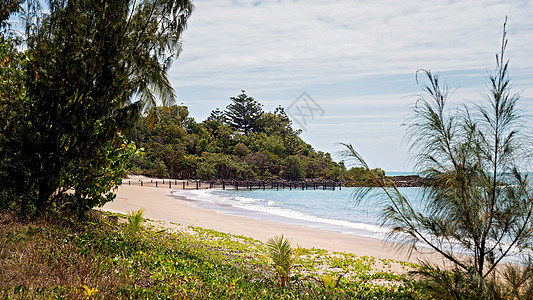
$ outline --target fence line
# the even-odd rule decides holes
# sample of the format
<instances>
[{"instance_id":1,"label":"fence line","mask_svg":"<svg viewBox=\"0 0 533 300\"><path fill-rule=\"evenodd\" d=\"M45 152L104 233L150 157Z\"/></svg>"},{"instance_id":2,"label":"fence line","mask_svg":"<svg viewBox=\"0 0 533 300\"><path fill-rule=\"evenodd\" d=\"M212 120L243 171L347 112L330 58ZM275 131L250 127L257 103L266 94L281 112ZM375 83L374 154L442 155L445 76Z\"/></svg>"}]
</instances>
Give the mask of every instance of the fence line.
<instances>
[{"instance_id":1,"label":"fence line","mask_svg":"<svg viewBox=\"0 0 533 300\"><path fill-rule=\"evenodd\" d=\"M143 180L138 180L124 179L121 185L137 185L145 187L150 187L176 189L191 190L219 188L225 190L226 188L239 190L240 189L245 189L249 190L260 189L264 190L269 189L276 189L278 192L280 189L299 190L297 189L306 190L311 189L315 190L320 189L324 190L329 189L333 190L337 189L342 190L342 185L341 181L323 180L299 181L276 180L274 181L250 180L213 180L209 181L195 180L163 179L159 180L155 179Z\"/></svg>"}]
</instances>

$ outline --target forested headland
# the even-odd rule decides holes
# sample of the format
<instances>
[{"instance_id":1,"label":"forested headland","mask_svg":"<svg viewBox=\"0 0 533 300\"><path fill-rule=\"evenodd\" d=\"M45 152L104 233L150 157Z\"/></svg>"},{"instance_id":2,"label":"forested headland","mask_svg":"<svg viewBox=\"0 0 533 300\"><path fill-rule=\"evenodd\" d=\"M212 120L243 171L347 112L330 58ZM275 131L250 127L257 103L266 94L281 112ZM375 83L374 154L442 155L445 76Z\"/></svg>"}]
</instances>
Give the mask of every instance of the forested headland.
<instances>
[{"instance_id":1,"label":"forested headland","mask_svg":"<svg viewBox=\"0 0 533 300\"><path fill-rule=\"evenodd\" d=\"M188 108L183 105L176 105L166 108L158 107L156 114L140 118L127 137L144 150L144 155L133 158L131 173L163 178L234 179L282 179L291 180L314 179L340 180L352 184L362 184L366 181L363 168L347 168L343 161L337 162L333 160L330 153L317 151L300 137L301 130L293 128L292 122L281 105L273 111L264 111L261 103L243 91L239 96L231 97L225 110L214 109L208 118L200 122L190 116ZM376 168L375 175L384 176L384 171Z\"/></svg>"}]
</instances>

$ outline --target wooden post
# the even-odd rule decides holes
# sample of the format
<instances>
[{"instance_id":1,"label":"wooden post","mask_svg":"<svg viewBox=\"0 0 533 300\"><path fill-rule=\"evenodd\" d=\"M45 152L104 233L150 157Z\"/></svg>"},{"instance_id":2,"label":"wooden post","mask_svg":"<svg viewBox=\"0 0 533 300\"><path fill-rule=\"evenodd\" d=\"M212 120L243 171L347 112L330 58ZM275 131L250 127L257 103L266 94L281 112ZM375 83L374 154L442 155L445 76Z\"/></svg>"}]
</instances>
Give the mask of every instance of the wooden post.
<instances>
[{"instance_id":1,"label":"wooden post","mask_svg":"<svg viewBox=\"0 0 533 300\"><path fill-rule=\"evenodd\" d=\"M131 181L128 181L128 185L131 185Z\"/></svg>"},{"instance_id":2,"label":"wooden post","mask_svg":"<svg viewBox=\"0 0 533 300\"><path fill-rule=\"evenodd\" d=\"M158 182L156 180L155 185L156 189L158 186Z\"/></svg>"},{"instance_id":3,"label":"wooden post","mask_svg":"<svg viewBox=\"0 0 533 300\"><path fill-rule=\"evenodd\" d=\"M172 184L170 180L169 183L169 189L173 188L171 186Z\"/></svg>"},{"instance_id":4,"label":"wooden post","mask_svg":"<svg viewBox=\"0 0 533 300\"><path fill-rule=\"evenodd\" d=\"M141 186L143 186L143 181L141 179L140 183L141 181Z\"/></svg>"},{"instance_id":5,"label":"wooden post","mask_svg":"<svg viewBox=\"0 0 533 300\"><path fill-rule=\"evenodd\" d=\"M184 191L185 189L185 181L182 182L183 186Z\"/></svg>"}]
</instances>

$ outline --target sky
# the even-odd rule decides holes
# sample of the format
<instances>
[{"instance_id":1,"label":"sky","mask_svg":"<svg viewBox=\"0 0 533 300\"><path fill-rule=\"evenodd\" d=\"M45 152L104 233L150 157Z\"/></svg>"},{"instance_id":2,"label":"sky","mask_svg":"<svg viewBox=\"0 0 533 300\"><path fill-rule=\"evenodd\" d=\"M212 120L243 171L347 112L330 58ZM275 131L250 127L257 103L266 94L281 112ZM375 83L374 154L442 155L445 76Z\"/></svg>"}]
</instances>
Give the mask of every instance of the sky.
<instances>
[{"instance_id":1,"label":"sky","mask_svg":"<svg viewBox=\"0 0 533 300\"><path fill-rule=\"evenodd\" d=\"M293 127L303 129L301 137L317 150L331 153L340 161L339 152L345 149L337 143L351 143L372 167L379 167L387 171L410 171L415 169L408 150L409 142L405 138L406 127L402 125L411 114L413 105L423 92L416 80L416 70L423 69L438 73L453 91L452 105L483 102L487 91L486 78L495 68L495 55L500 49L504 19L508 17L507 29L509 42L507 52L515 91L520 93L528 126L533 124L529 119L533 104L533 1L392 1L345 1L267 1L195 0L195 8L182 39L183 51L170 70L170 80L178 95L177 102L189 106L190 114L198 121L203 121L214 108L224 109L241 90L262 103L266 112L282 104L293 120Z\"/></svg>"},{"instance_id":2,"label":"sky","mask_svg":"<svg viewBox=\"0 0 533 300\"><path fill-rule=\"evenodd\" d=\"M454 91L451 106L483 102L487 91L486 76L495 70L495 55L501 47L502 29L506 15L509 42L506 55L510 60L510 72L515 91L521 93L527 129L533 128L533 38L533 1L497 0L426 1L418 0L374 0L300 1L194 0L195 8L182 39L183 51L169 71L169 78L177 94L177 103L188 106L191 116L201 123L216 108L224 109L230 102L230 98L244 91L264 105L264 111L272 111L281 104L293 120L293 128L302 130L301 137L318 151L330 152L338 161L343 158L338 154L345 149L337 143L351 143L372 167L379 167L387 171L410 171L416 169L408 153L409 143L405 138L406 127L402 125L411 114L413 105L423 92L416 80L417 70L423 69L438 73Z\"/></svg>"},{"instance_id":3,"label":"sky","mask_svg":"<svg viewBox=\"0 0 533 300\"><path fill-rule=\"evenodd\" d=\"M410 143L404 138L406 128L403 124L412 112L412 107L422 92L415 78L417 69L425 69L438 73L454 91L452 103L460 104L483 101L486 90L486 76L495 69L495 54L500 50L503 21L508 17L507 29L509 41L507 50L515 91L520 92L526 115L533 104L533 31L533 1L352 1L252 1L198 0L183 37L183 52L170 71L171 82L178 95L178 102L188 106L192 116L201 122L216 107L223 109L230 103L229 97L238 95L242 90L263 104L267 112L282 104L293 119L293 127L303 129L301 137L317 150L329 152L339 159L338 153L344 149L338 143L351 143L370 165L390 171L409 171L415 168L407 150Z\"/></svg>"}]
</instances>

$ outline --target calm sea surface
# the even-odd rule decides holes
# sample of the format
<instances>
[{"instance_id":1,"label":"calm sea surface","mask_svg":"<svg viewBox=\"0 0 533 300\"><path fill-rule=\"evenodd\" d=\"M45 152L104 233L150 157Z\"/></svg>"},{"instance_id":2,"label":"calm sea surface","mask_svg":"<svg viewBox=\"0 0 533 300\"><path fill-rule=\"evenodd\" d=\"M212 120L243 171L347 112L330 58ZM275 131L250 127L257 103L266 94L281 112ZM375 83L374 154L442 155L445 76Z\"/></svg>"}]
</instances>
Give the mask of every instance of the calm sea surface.
<instances>
[{"instance_id":1,"label":"calm sea surface","mask_svg":"<svg viewBox=\"0 0 533 300\"><path fill-rule=\"evenodd\" d=\"M388 228L381 227L379 218L381 213L381 208L378 204L378 199L373 199L370 195L361 202L354 201L353 194L357 188L343 188L339 190L317 190L285 189L277 191L273 189L259 190L225 190L215 189L207 190L175 191L176 194L183 195L192 200L192 204L197 207L211 209L227 214L277 222L304 226L345 233L353 234L381 239L389 232ZM411 199L418 199L420 188L400 188L401 192Z\"/></svg>"},{"instance_id":2,"label":"calm sea surface","mask_svg":"<svg viewBox=\"0 0 533 300\"><path fill-rule=\"evenodd\" d=\"M380 218L382 211L383 198L370 194L360 202L355 201L353 195L359 188L343 188L339 190L320 190L282 189L278 191L274 189L258 190L231 189L223 190L219 189L201 190L175 190L173 194L185 196L191 201L192 205L201 208L215 210L221 213L308 227L374 238L382 240L389 234L390 228L381 226ZM421 188L399 188L400 192L409 199L416 210L422 210L424 206ZM519 262L522 253L517 249L513 249L512 254L506 261ZM454 246L450 247L463 252Z\"/></svg>"}]
</instances>

